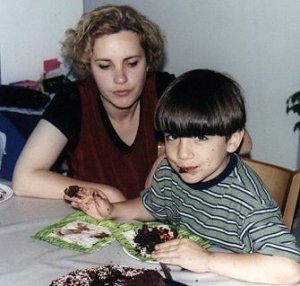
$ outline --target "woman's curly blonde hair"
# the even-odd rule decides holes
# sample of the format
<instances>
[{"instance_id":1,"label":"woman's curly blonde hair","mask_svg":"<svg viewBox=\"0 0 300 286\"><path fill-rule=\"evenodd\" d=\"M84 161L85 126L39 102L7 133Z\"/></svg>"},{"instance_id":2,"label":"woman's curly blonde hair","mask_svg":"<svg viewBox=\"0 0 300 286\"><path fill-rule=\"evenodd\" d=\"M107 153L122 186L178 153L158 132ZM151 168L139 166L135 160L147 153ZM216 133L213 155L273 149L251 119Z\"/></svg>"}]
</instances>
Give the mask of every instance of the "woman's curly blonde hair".
<instances>
[{"instance_id":1,"label":"woman's curly blonde hair","mask_svg":"<svg viewBox=\"0 0 300 286\"><path fill-rule=\"evenodd\" d=\"M66 30L66 38L62 44L62 48L64 55L71 65L75 74L79 78L87 78L91 75L90 64L93 46L96 39L104 35L108 35L120 32L121 31L131 31L136 33L140 40L141 45L145 52L148 69L147 70L149 74L158 68L162 58L164 50L164 41L159 26L148 19L143 15L130 6L124 5L117 6L113 5L109 5L99 7L90 12L83 15L75 28Z\"/></svg>"}]
</instances>

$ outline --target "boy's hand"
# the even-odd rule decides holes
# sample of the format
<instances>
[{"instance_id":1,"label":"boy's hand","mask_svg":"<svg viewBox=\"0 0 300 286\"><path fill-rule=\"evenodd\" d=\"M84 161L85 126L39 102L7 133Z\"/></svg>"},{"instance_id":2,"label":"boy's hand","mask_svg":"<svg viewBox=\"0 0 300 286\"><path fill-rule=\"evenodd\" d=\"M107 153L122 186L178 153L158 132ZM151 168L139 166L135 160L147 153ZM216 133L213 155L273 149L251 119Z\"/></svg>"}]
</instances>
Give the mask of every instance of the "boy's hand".
<instances>
[{"instance_id":1,"label":"boy's hand","mask_svg":"<svg viewBox=\"0 0 300 286\"><path fill-rule=\"evenodd\" d=\"M102 191L98 189L88 188L80 188L79 196L77 197L71 197L65 194L64 198L69 201L70 201L73 207L81 210L90 216L100 220L103 219L108 218L112 210L112 205L109 201L106 196Z\"/></svg>"},{"instance_id":2,"label":"boy's hand","mask_svg":"<svg viewBox=\"0 0 300 286\"><path fill-rule=\"evenodd\" d=\"M182 239L175 239L159 244L155 245L155 250L152 254L152 257L159 262L169 264L177 265L188 270L196 272L204 272L208 271L207 266L207 262L211 254L210 252L191 240L186 238Z\"/></svg>"}]
</instances>

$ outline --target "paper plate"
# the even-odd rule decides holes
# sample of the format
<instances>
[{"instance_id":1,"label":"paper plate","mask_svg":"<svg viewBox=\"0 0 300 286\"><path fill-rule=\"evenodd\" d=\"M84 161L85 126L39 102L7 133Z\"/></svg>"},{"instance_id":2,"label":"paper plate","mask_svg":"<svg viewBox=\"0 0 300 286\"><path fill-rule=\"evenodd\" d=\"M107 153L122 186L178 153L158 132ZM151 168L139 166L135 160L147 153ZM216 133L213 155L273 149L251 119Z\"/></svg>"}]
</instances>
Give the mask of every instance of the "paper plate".
<instances>
[{"instance_id":1,"label":"paper plate","mask_svg":"<svg viewBox=\"0 0 300 286\"><path fill-rule=\"evenodd\" d=\"M7 185L0 183L0 203L2 203L6 201L11 198L13 194L13 190Z\"/></svg>"},{"instance_id":2,"label":"paper plate","mask_svg":"<svg viewBox=\"0 0 300 286\"><path fill-rule=\"evenodd\" d=\"M128 251L124 246L123 249L123 250L125 254L134 259L140 261L142 261L141 258L135 255L134 255ZM143 262L157 264L158 264L160 263L156 261L151 259L152 260L148 259L150 260L143 260Z\"/></svg>"},{"instance_id":3,"label":"paper plate","mask_svg":"<svg viewBox=\"0 0 300 286\"><path fill-rule=\"evenodd\" d=\"M134 237L136 236L138 230L142 228L146 224L150 229L154 227L165 228L169 230L172 228L176 228L178 232L178 238L182 238L185 237L190 239L194 241L206 249L210 246L209 242L182 229L171 225L163 224L159 222L150 222L148 223L136 223L128 224L124 223L119 225L117 229L113 229L113 234L115 238L119 241L123 248L125 253L133 258L134 258L143 262L148 262L157 263L151 256L150 254L145 253L141 253L137 250L136 245L134 241Z\"/></svg>"}]
</instances>

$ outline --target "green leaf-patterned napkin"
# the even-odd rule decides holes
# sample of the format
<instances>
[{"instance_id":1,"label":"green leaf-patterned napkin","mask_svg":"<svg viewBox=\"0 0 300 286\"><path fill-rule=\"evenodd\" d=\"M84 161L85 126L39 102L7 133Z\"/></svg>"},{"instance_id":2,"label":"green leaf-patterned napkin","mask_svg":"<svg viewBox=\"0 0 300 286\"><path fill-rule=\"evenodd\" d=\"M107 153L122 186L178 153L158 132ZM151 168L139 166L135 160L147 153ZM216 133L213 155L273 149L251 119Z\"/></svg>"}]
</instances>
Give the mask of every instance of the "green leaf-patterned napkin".
<instances>
[{"instance_id":1,"label":"green leaf-patterned napkin","mask_svg":"<svg viewBox=\"0 0 300 286\"><path fill-rule=\"evenodd\" d=\"M78 251L87 253L91 253L101 248L115 240L114 236L112 234L112 229L116 228L119 223L109 220L98 221L80 211L76 211L58 222L43 229L32 235L33 238L43 240L60 247Z\"/></svg>"}]
</instances>

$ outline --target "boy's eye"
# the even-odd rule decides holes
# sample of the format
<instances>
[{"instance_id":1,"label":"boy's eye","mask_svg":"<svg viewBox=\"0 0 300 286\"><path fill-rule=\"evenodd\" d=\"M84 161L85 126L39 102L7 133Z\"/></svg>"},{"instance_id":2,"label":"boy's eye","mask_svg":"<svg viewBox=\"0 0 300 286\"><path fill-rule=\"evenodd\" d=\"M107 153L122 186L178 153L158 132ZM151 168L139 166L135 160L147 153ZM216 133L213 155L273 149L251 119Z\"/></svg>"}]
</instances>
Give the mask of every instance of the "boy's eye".
<instances>
[{"instance_id":1,"label":"boy's eye","mask_svg":"<svg viewBox=\"0 0 300 286\"><path fill-rule=\"evenodd\" d=\"M197 139L195 140L202 141L206 141L208 138L204 135L199 135L193 138Z\"/></svg>"},{"instance_id":2,"label":"boy's eye","mask_svg":"<svg viewBox=\"0 0 300 286\"><path fill-rule=\"evenodd\" d=\"M177 139L179 137L174 134L166 134L165 137L166 140L169 141L173 141Z\"/></svg>"}]
</instances>

